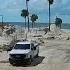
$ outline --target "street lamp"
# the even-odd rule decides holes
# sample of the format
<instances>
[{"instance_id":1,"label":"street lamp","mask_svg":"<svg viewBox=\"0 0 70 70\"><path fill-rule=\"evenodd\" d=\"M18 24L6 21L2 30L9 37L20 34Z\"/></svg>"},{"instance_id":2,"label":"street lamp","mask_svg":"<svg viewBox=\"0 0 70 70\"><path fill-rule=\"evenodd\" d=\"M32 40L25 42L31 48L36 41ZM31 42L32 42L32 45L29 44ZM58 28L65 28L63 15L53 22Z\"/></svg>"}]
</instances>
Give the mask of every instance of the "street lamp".
<instances>
[{"instance_id":1,"label":"street lamp","mask_svg":"<svg viewBox=\"0 0 70 70\"><path fill-rule=\"evenodd\" d=\"M49 32L50 30L51 19L50 16L51 16L51 12L50 5L52 5L54 0L48 0L49 4Z\"/></svg>"},{"instance_id":2,"label":"street lamp","mask_svg":"<svg viewBox=\"0 0 70 70\"><path fill-rule=\"evenodd\" d=\"M28 7L28 1L30 0L26 0L26 5L28 13L30 13L29 12ZM28 17L28 32L29 30L29 14L28 15L27 19Z\"/></svg>"}]
</instances>

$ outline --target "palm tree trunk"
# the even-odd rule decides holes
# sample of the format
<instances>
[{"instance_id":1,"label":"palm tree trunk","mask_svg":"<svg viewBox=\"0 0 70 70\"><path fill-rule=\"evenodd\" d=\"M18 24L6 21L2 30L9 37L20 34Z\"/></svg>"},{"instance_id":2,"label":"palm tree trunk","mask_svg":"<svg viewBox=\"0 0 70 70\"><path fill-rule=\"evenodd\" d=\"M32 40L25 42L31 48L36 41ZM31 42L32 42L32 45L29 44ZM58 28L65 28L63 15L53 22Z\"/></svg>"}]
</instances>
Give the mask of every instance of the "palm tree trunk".
<instances>
[{"instance_id":1,"label":"palm tree trunk","mask_svg":"<svg viewBox=\"0 0 70 70\"><path fill-rule=\"evenodd\" d=\"M35 26L35 21L34 24L34 29L36 25Z\"/></svg>"},{"instance_id":2,"label":"palm tree trunk","mask_svg":"<svg viewBox=\"0 0 70 70\"><path fill-rule=\"evenodd\" d=\"M49 32L50 30L50 1L49 3Z\"/></svg>"},{"instance_id":3,"label":"palm tree trunk","mask_svg":"<svg viewBox=\"0 0 70 70\"><path fill-rule=\"evenodd\" d=\"M32 23L32 29L33 27L33 21Z\"/></svg>"},{"instance_id":4,"label":"palm tree trunk","mask_svg":"<svg viewBox=\"0 0 70 70\"><path fill-rule=\"evenodd\" d=\"M26 28L26 16L25 18L25 30Z\"/></svg>"},{"instance_id":5,"label":"palm tree trunk","mask_svg":"<svg viewBox=\"0 0 70 70\"><path fill-rule=\"evenodd\" d=\"M60 30L61 28L61 23L60 25Z\"/></svg>"},{"instance_id":6,"label":"palm tree trunk","mask_svg":"<svg viewBox=\"0 0 70 70\"><path fill-rule=\"evenodd\" d=\"M26 0L26 5L28 13L29 12L28 9L28 1ZM28 32L29 30L29 15L27 16L28 20Z\"/></svg>"}]
</instances>

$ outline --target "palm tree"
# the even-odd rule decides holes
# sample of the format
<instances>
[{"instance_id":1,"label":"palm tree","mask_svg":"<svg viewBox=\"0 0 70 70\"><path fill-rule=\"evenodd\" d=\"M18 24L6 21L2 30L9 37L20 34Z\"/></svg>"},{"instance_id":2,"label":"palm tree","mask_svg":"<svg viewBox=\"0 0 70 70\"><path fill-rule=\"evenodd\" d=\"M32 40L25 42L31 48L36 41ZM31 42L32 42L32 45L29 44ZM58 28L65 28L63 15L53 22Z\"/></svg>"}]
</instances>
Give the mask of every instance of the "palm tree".
<instances>
[{"instance_id":1,"label":"palm tree","mask_svg":"<svg viewBox=\"0 0 70 70\"><path fill-rule=\"evenodd\" d=\"M49 32L50 30L50 22L51 24L50 19L50 13L51 15L50 10L50 5L53 4L53 0L48 0L49 4Z\"/></svg>"},{"instance_id":2,"label":"palm tree","mask_svg":"<svg viewBox=\"0 0 70 70\"><path fill-rule=\"evenodd\" d=\"M27 10L25 9L24 8L21 12L21 16L25 18L25 30L26 28L26 18L28 15L29 14Z\"/></svg>"},{"instance_id":3,"label":"palm tree","mask_svg":"<svg viewBox=\"0 0 70 70\"><path fill-rule=\"evenodd\" d=\"M61 29L62 19L57 17L56 16L55 23L56 27L60 27Z\"/></svg>"},{"instance_id":4,"label":"palm tree","mask_svg":"<svg viewBox=\"0 0 70 70\"><path fill-rule=\"evenodd\" d=\"M29 12L28 8L28 4L29 0L26 0L26 7L28 12ZM28 32L29 30L29 13L27 17L28 19Z\"/></svg>"},{"instance_id":5,"label":"palm tree","mask_svg":"<svg viewBox=\"0 0 70 70\"><path fill-rule=\"evenodd\" d=\"M31 18L32 24L32 29L34 26L35 21L39 18L38 17L36 14L32 14Z\"/></svg>"}]
</instances>

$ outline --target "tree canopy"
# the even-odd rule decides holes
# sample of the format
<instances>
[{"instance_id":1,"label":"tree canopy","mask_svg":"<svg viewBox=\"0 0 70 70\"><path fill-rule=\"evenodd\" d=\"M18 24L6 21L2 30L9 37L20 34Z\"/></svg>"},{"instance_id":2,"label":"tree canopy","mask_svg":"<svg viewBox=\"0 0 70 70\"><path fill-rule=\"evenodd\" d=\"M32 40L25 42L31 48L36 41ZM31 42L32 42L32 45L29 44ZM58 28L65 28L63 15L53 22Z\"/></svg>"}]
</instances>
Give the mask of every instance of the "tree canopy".
<instances>
[{"instance_id":1,"label":"tree canopy","mask_svg":"<svg viewBox=\"0 0 70 70\"><path fill-rule=\"evenodd\" d=\"M55 21L55 25L61 28L62 20L61 18L56 17Z\"/></svg>"},{"instance_id":2,"label":"tree canopy","mask_svg":"<svg viewBox=\"0 0 70 70\"><path fill-rule=\"evenodd\" d=\"M21 12L21 16L24 17L28 16L29 12L25 9L24 8Z\"/></svg>"},{"instance_id":3,"label":"tree canopy","mask_svg":"<svg viewBox=\"0 0 70 70\"><path fill-rule=\"evenodd\" d=\"M32 14L31 19L32 22L36 21L37 18L38 20L38 16L34 14Z\"/></svg>"},{"instance_id":4,"label":"tree canopy","mask_svg":"<svg viewBox=\"0 0 70 70\"><path fill-rule=\"evenodd\" d=\"M34 22L38 19L38 16L36 14L32 14L31 18L32 24L32 29L33 27Z\"/></svg>"}]
</instances>

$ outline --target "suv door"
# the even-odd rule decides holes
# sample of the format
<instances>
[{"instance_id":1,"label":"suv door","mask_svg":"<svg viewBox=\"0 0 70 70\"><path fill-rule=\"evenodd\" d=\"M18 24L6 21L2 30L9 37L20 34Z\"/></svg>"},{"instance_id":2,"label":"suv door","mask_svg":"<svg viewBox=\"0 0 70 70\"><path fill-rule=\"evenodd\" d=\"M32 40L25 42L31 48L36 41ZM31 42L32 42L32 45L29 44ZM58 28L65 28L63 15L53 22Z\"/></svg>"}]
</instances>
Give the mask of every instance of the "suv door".
<instances>
[{"instance_id":1,"label":"suv door","mask_svg":"<svg viewBox=\"0 0 70 70\"><path fill-rule=\"evenodd\" d=\"M33 47L32 51L33 53L33 57L35 57L37 55L38 51L38 46L34 46L34 44L32 44L32 49Z\"/></svg>"},{"instance_id":2,"label":"suv door","mask_svg":"<svg viewBox=\"0 0 70 70\"><path fill-rule=\"evenodd\" d=\"M31 47L31 56L34 57L34 44L32 42Z\"/></svg>"},{"instance_id":3,"label":"suv door","mask_svg":"<svg viewBox=\"0 0 70 70\"><path fill-rule=\"evenodd\" d=\"M37 48L38 47L34 46L34 56L38 55L37 54Z\"/></svg>"}]
</instances>

